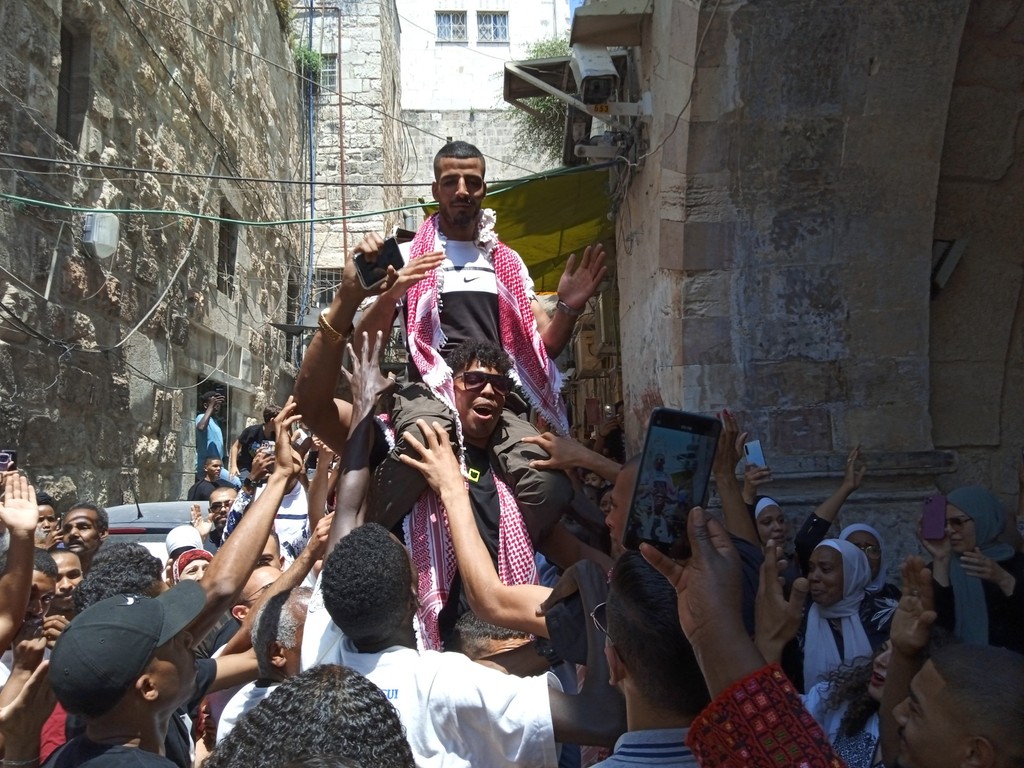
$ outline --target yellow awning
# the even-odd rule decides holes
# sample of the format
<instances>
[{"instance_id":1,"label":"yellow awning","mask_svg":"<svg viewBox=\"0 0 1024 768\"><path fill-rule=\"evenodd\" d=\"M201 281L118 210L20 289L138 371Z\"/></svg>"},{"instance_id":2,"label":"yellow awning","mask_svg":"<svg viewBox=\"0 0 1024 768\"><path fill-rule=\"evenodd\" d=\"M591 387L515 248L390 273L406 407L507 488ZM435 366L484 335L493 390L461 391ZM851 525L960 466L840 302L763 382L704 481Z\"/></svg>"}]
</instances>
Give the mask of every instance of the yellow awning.
<instances>
[{"instance_id":1,"label":"yellow awning","mask_svg":"<svg viewBox=\"0 0 1024 768\"><path fill-rule=\"evenodd\" d=\"M609 169L585 167L559 170L546 175L491 186L483 206L495 209L497 217L496 230L502 240L522 256L539 292L555 291L569 254L575 252L580 256L587 245L601 241L609 255L609 268L614 258L614 222L610 220ZM433 214L437 205L432 205L424 209Z\"/></svg>"}]
</instances>

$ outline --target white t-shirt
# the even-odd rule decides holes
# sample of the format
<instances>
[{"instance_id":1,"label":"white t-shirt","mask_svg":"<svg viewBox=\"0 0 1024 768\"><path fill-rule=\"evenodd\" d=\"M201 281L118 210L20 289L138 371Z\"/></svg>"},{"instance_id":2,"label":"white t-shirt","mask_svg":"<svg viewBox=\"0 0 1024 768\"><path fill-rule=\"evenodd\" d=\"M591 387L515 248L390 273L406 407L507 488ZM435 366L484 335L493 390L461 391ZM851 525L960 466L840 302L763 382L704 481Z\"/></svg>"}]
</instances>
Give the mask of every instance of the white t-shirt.
<instances>
[{"instance_id":1,"label":"white t-shirt","mask_svg":"<svg viewBox=\"0 0 1024 768\"><path fill-rule=\"evenodd\" d=\"M296 482L294 488L284 496L275 517L274 528L280 540L282 555L284 559L284 569L288 568L305 547L310 535L307 496L301 482ZM266 486L259 486L253 501L260 496Z\"/></svg>"},{"instance_id":2,"label":"white t-shirt","mask_svg":"<svg viewBox=\"0 0 1024 768\"><path fill-rule=\"evenodd\" d=\"M420 652L397 645L373 654L360 653L331 620L323 604L319 578L308 608L302 647L302 666L304 670L320 664L342 664L357 670L379 687L398 710L418 768L469 768L473 766L557 766L557 756L549 699L549 676L523 678L504 674L478 664L459 653Z\"/></svg>"},{"instance_id":3,"label":"white t-shirt","mask_svg":"<svg viewBox=\"0 0 1024 768\"><path fill-rule=\"evenodd\" d=\"M435 236L435 250L444 250L445 258L439 267L439 281L441 300L439 315L443 340L439 350L445 358L458 344L468 340L487 340L497 344L501 343L499 319L497 282L492 261L482 249L473 242L450 240L443 244L440 238ZM525 295L532 300L535 296L534 282L523 268ZM403 256L408 263L411 243L402 245Z\"/></svg>"},{"instance_id":4,"label":"white t-shirt","mask_svg":"<svg viewBox=\"0 0 1024 768\"><path fill-rule=\"evenodd\" d=\"M265 687L257 687L255 680L240 688L230 699L225 706L219 717L215 742L220 743L232 729L240 718L266 698L281 684L274 683Z\"/></svg>"}]
</instances>

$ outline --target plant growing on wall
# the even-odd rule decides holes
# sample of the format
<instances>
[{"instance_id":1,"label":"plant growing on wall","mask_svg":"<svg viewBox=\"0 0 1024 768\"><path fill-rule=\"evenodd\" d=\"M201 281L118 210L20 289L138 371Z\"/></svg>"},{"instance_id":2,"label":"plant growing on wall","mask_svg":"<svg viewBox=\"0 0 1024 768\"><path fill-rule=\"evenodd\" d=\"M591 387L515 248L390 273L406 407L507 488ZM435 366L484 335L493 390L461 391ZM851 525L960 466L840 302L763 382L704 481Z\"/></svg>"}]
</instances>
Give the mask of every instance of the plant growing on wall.
<instances>
[{"instance_id":1,"label":"plant growing on wall","mask_svg":"<svg viewBox=\"0 0 1024 768\"><path fill-rule=\"evenodd\" d=\"M506 112L507 116L513 127L514 144L519 157L529 156L545 158L555 164L560 164L562 155L567 105L552 96L526 98L523 102L539 113L540 117L511 106ZM572 51L566 35L536 41L528 46L525 58L529 59L567 56Z\"/></svg>"},{"instance_id":2,"label":"plant growing on wall","mask_svg":"<svg viewBox=\"0 0 1024 768\"><path fill-rule=\"evenodd\" d=\"M297 70L302 77L315 83L319 83L321 71L323 64L323 55L318 51L312 49L307 46L299 44L293 48L293 54Z\"/></svg>"}]
</instances>

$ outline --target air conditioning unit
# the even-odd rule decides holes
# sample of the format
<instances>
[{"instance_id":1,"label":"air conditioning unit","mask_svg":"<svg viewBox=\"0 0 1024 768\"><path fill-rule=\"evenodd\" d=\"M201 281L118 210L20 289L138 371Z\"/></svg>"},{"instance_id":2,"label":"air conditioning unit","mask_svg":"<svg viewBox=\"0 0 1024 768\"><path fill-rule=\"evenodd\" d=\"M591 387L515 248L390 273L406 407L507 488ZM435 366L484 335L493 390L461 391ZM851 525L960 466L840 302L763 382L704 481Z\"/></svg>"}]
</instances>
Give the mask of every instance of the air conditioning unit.
<instances>
[{"instance_id":1,"label":"air conditioning unit","mask_svg":"<svg viewBox=\"0 0 1024 768\"><path fill-rule=\"evenodd\" d=\"M596 354L598 340L596 331L591 329L583 329L577 334L574 345L574 353L576 374L575 378L579 379L594 378L600 377L605 375L601 358Z\"/></svg>"}]
</instances>

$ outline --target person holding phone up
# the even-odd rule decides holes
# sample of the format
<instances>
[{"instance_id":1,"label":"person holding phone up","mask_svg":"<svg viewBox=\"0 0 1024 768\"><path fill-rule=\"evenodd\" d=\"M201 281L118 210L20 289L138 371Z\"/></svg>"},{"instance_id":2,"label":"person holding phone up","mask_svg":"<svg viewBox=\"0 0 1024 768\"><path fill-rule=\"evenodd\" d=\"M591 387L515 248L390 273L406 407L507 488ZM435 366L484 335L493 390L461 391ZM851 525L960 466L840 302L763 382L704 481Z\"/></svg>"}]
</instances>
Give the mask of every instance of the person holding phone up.
<instances>
[{"instance_id":1,"label":"person holding phone up","mask_svg":"<svg viewBox=\"0 0 1024 768\"><path fill-rule=\"evenodd\" d=\"M396 394L389 415L398 443L378 465L370 494L368 518L389 528L402 519L427 487L419 472L402 464L398 457L411 451L402 436L407 430L424 441L415 421L441 422L462 450L462 427L454 407L454 378L447 360L451 351L465 341L485 341L503 347L514 360L512 376L537 411L559 434L568 434L566 411L560 395L561 375L553 361L569 341L577 318L606 275L603 246L587 247L580 262L572 255L559 282L557 310L550 318L535 297L532 281L520 256L497 238L493 211L481 208L487 190L484 157L476 147L460 140L446 144L435 156L432 192L439 211L427 219L404 250L408 258L400 271L391 266L380 283L369 288L361 283L351 289L379 297L363 314L355 338L357 352L364 331L372 338L380 331L388 335L399 309L404 315L410 353L410 385ZM525 436L538 434L529 423L506 410L489 449L495 467L512 488L535 545L541 541L571 501L574 492L564 473L535 469L530 462L548 457L539 447L522 442ZM342 314L338 298L321 317L323 343L313 342L305 357L294 391L310 428L337 451L344 442L349 416L346 404L332 400L336 378L321 373L339 370L343 342L354 314ZM385 242L372 233L356 249L366 261L375 261Z\"/></svg>"},{"instance_id":2,"label":"person holding phone up","mask_svg":"<svg viewBox=\"0 0 1024 768\"><path fill-rule=\"evenodd\" d=\"M1024 555L1001 541L1005 519L1002 503L988 489L972 486L957 489L946 496L945 535L940 539L921 538L922 544L934 559L931 565L937 624L951 630L964 642L1005 647L1018 653L1024 653Z\"/></svg>"}]
</instances>

